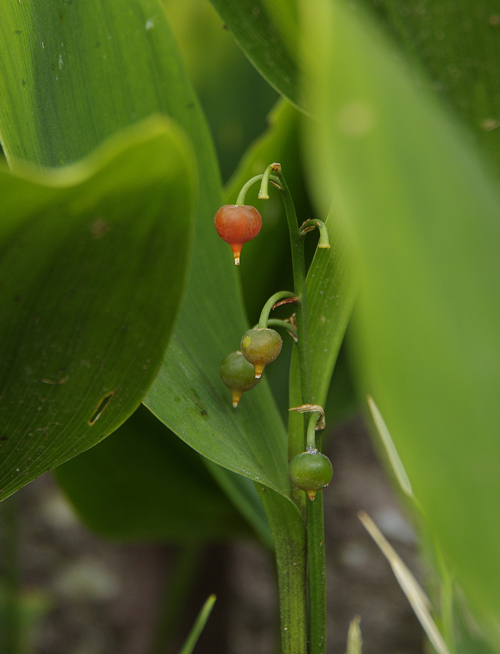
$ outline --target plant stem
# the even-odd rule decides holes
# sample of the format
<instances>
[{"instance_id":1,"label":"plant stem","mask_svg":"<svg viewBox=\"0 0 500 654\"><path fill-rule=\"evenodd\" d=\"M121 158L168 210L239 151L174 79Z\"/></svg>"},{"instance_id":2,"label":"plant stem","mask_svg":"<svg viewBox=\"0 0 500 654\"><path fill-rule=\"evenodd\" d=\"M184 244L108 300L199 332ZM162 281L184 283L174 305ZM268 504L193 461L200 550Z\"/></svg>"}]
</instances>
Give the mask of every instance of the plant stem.
<instances>
[{"instance_id":1,"label":"plant stem","mask_svg":"<svg viewBox=\"0 0 500 654\"><path fill-rule=\"evenodd\" d=\"M308 610L309 622L308 626L309 644L309 654L325 654L326 648L326 576L324 542L324 525L323 494L321 490L316 493L314 501L306 500L307 533L308 569ZM309 425L313 419L318 414L312 414ZM322 443L313 443L320 449Z\"/></svg>"},{"instance_id":2,"label":"plant stem","mask_svg":"<svg viewBox=\"0 0 500 654\"><path fill-rule=\"evenodd\" d=\"M305 282L306 278L305 269L304 242L299 232L298 222L292 197L280 166L274 168L280 183L289 230L295 294L301 299L296 308L296 320L299 339L297 344L299 360L303 403L313 403L310 376L308 331L307 326L307 311L305 289Z\"/></svg>"},{"instance_id":3,"label":"plant stem","mask_svg":"<svg viewBox=\"0 0 500 654\"><path fill-rule=\"evenodd\" d=\"M326 600L323 511L322 493L318 492L315 502L306 501L308 580L308 614L309 654L324 654L326 646ZM296 308L296 320L298 336L297 349L300 371L300 384L303 404L314 404L310 375L309 345L307 319L306 280L304 249L304 240L300 233L293 200L279 164L275 164L272 168L279 178L289 228L295 293L300 299ZM304 432L296 434L294 442L289 442L289 454L297 449L298 441L304 442ZM310 417L309 426L313 424L313 443L315 443L316 414Z\"/></svg>"},{"instance_id":4,"label":"plant stem","mask_svg":"<svg viewBox=\"0 0 500 654\"><path fill-rule=\"evenodd\" d=\"M258 328L261 329L267 328L267 325L270 313L276 303L280 300L286 298L296 298L296 295L294 293L287 291L279 291L272 296L265 304L263 308L259 319Z\"/></svg>"},{"instance_id":5,"label":"plant stem","mask_svg":"<svg viewBox=\"0 0 500 654\"><path fill-rule=\"evenodd\" d=\"M310 415L308 424L307 431L306 443L308 448L316 449L316 427L318 419L315 412Z\"/></svg>"}]
</instances>

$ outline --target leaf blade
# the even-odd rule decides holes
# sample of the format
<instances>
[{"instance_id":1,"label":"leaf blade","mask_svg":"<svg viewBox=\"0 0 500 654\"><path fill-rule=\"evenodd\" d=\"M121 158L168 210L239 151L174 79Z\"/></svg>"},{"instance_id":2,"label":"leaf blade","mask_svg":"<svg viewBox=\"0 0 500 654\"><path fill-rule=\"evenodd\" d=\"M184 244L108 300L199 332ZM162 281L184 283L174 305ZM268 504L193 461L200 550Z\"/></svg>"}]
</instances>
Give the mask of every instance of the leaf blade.
<instances>
[{"instance_id":1,"label":"leaf blade","mask_svg":"<svg viewBox=\"0 0 500 654\"><path fill-rule=\"evenodd\" d=\"M0 466L3 498L38 475L92 446L115 428L132 413L153 380L169 338L184 288L192 211L192 159L184 137L167 119L158 117L104 144L95 155L73 168L26 179L17 178L6 171L0 174L0 183L7 206L16 205L15 219L4 228L1 240L1 275L9 283L2 286L1 363L2 460ZM170 280L167 293L164 288L164 280Z\"/></svg>"}]
</instances>

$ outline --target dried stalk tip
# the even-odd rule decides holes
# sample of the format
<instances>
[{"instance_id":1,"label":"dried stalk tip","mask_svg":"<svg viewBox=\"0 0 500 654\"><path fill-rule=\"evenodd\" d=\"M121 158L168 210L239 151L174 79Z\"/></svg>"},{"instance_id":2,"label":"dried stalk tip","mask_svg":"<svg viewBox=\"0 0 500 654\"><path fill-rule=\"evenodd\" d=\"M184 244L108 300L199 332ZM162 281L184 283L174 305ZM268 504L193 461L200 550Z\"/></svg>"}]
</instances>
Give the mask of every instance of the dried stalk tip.
<instances>
[{"instance_id":1,"label":"dried stalk tip","mask_svg":"<svg viewBox=\"0 0 500 654\"><path fill-rule=\"evenodd\" d=\"M320 413L315 429L318 430L322 430L326 427L324 409L320 405L312 404L304 404L296 407L289 408L289 411L296 411L299 413L305 413L316 412Z\"/></svg>"}]
</instances>

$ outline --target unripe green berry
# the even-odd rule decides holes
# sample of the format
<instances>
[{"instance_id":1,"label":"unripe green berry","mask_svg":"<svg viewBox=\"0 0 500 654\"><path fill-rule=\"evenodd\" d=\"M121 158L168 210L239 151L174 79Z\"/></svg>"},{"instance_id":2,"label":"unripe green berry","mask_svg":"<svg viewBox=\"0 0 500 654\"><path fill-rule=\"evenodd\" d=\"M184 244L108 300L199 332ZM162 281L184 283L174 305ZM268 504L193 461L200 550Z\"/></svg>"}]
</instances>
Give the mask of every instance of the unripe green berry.
<instances>
[{"instance_id":1,"label":"unripe green berry","mask_svg":"<svg viewBox=\"0 0 500 654\"><path fill-rule=\"evenodd\" d=\"M232 395L233 407L236 408L243 393L253 388L260 380L256 379L253 365L246 360L240 351L236 351L226 356L221 363L220 368L220 375L223 382L230 390Z\"/></svg>"},{"instance_id":2,"label":"unripe green berry","mask_svg":"<svg viewBox=\"0 0 500 654\"><path fill-rule=\"evenodd\" d=\"M275 330L267 328L255 328L249 330L243 335L240 346L244 357L248 361L254 366L256 378L260 378L265 366L275 360L281 351L282 347L282 338Z\"/></svg>"},{"instance_id":3,"label":"unripe green berry","mask_svg":"<svg viewBox=\"0 0 500 654\"><path fill-rule=\"evenodd\" d=\"M330 483L333 475L333 469L330 460L316 449L309 447L307 451L297 455L291 460L289 468L290 478L294 485L303 490L308 494L310 501L314 500L316 493Z\"/></svg>"}]
</instances>

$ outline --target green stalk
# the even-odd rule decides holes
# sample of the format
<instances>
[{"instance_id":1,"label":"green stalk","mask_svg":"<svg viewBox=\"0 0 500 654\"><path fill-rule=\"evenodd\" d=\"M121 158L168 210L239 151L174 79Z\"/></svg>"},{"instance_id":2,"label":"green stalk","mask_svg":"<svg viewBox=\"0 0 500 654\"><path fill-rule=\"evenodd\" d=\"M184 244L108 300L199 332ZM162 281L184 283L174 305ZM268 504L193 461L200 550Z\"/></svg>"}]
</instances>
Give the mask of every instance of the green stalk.
<instances>
[{"instance_id":1,"label":"green stalk","mask_svg":"<svg viewBox=\"0 0 500 654\"><path fill-rule=\"evenodd\" d=\"M326 646L326 598L325 577L324 532L322 493L318 492L315 502L306 500L308 583L308 614L309 654L324 654ZM306 276L303 238L300 233L293 200L280 166L273 164L273 169L279 178L289 228L295 293L300 299L296 307L296 320L298 336L297 349L300 372L300 385L303 404L314 404L310 376L309 345L307 319ZM295 432L293 442L289 443L289 457L292 450L296 452L299 447L303 448L304 434L302 429L302 434ZM290 396L296 396L298 389L290 389ZM290 383L297 383L292 375ZM316 414L312 415L309 424L314 419Z\"/></svg>"},{"instance_id":2,"label":"green stalk","mask_svg":"<svg viewBox=\"0 0 500 654\"><path fill-rule=\"evenodd\" d=\"M264 174L260 174L252 178L244 184L239 193L236 201L236 205L242 205L244 204L247 191L255 184L260 181L262 181L261 187L258 195L259 199L268 199L268 192L267 192L269 180L270 180L276 184L278 182L278 178L269 174L271 169L269 166Z\"/></svg>"},{"instance_id":3,"label":"green stalk","mask_svg":"<svg viewBox=\"0 0 500 654\"><path fill-rule=\"evenodd\" d=\"M297 344L301 377L302 399L303 403L313 403L310 378L309 347L307 323L306 282L304 247L304 241L299 232L298 222L292 197L280 167L274 169L279 179L288 223L291 249L294 284L294 290L299 299L296 309L296 322L299 339Z\"/></svg>"},{"instance_id":4,"label":"green stalk","mask_svg":"<svg viewBox=\"0 0 500 654\"><path fill-rule=\"evenodd\" d=\"M326 586L324 538L323 501L322 491L318 491L314 501L306 500L307 532L308 567L308 608L309 622L308 626L309 642L309 654L324 654L326 650Z\"/></svg>"},{"instance_id":5,"label":"green stalk","mask_svg":"<svg viewBox=\"0 0 500 654\"><path fill-rule=\"evenodd\" d=\"M261 312L258 325L258 328L261 329L267 328L270 313L276 303L283 299L288 299L294 301L298 299L294 293L287 291L279 291L269 298L269 299L264 306Z\"/></svg>"},{"instance_id":6,"label":"green stalk","mask_svg":"<svg viewBox=\"0 0 500 654\"><path fill-rule=\"evenodd\" d=\"M318 230L319 228L320 236L317 248L322 249L329 249L330 247L328 230L324 222L320 220L316 219L312 219L307 221L303 223L299 229L299 233L303 236L310 231L314 230L317 226Z\"/></svg>"}]
</instances>

